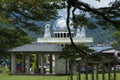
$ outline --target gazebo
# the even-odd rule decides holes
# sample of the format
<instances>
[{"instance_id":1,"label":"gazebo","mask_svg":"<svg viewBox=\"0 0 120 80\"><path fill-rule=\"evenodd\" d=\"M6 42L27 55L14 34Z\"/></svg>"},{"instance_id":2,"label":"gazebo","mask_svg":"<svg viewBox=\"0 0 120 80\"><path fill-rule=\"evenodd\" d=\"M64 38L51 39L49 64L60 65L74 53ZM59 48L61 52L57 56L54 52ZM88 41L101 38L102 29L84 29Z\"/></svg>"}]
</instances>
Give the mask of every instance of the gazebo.
<instances>
[{"instance_id":1,"label":"gazebo","mask_svg":"<svg viewBox=\"0 0 120 80\"><path fill-rule=\"evenodd\" d=\"M49 68L49 74L53 74L53 69L52 71L53 67L53 64L52 66L53 62L53 56L55 59L55 74L58 74L56 73L60 71L56 69L60 69L56 67L60 66L56 64L59 62L59 59L57 55L61 53L62 51L62 47L58 45L54 44L47 44L43 43L45 44L41 44L35 43L37 44L26 44L22 46L17 47L7 51L10 52L11 56L11 74L16 74L20 74L20 73L17 72L16 69L16 61L17 55L21 55L21 62L22 60L21 65L21 74L25 74L31 74L30 69L30 56L31 54L35 54L36 56L36 70L38 75L38 73L41 74L46 74L44 71L44 65L45 67L44 61L45 63L44 59L46 54L49 55L49 60L48 58L49 62L49 65L50 63ZM39 70L40 67L40 72Z\"/></svg>"}]
</instances>

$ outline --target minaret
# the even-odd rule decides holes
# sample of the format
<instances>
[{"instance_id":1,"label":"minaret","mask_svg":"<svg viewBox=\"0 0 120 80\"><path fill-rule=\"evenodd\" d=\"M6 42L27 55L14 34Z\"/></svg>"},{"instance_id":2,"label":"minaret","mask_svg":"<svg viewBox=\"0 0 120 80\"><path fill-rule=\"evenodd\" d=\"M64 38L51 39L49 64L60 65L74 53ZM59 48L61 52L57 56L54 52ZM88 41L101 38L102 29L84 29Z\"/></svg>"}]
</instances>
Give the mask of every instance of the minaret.
<instances>
[{"instance_id":1,"label":"minaret","mask_svg":"<svg viewBox=\"0 0 120 80\"><path fill-rule=\"evenodd\" d=\"M80 29L80 27L78 27L76 32L76 36L74 37L80 38L81 34Z\"/></svg>"},{"instance_id":2,"label":"minaret","mask_svg":"<svg viewBox=\"0 0 120 80\"><path fill-rule=\"evenodd\" d=\"M86 38L85 32L85 28L83 27L79 28L81 27L79 25L76 32L76 36L74 37L81 38Z\"/></svg>"},{"instance_id":3,"label":"minaret","mask_svg":"<svg viewBox=\"0 0 120 80\"><path fill-rule=\"evenodd\" d=\"M85 29L84 27L81 27L80 36L80 38L86 38Z\"/></svg>"},{"instance_id":4,"label":"minaret","mask_svg":"<svg viewBox=\"0 0 120 80\"><path fill-rule=\"evenodd\" d=\"M44 37L45 38L51 37L50 30L50 24L48 22L45 26Z\"/></svg>"}]
</instances>

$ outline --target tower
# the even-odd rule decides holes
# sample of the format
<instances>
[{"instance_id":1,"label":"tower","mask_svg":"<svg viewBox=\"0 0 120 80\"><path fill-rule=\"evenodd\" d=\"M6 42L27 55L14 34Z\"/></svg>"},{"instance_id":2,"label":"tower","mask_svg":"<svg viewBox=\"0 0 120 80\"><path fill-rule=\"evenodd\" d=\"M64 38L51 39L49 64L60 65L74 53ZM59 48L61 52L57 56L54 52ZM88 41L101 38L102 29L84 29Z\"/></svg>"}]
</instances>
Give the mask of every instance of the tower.
<instances>
[{"instance_id":1,"label":"tower","mask_svg":"<svg viewBox=\"0 0 120 80\"><path fill-rule=\"evenodd\" d=\"M78 27L76 32L76 36L74 37L80 38L81 34L80 29L80 27Z\"/></svg>"},{"instance_id":2,"label":"tower","mask_svg":"<svg viewBox=\"0 0 120 80\"><path fill-rule=\"evenodd\" d=\"M51 37L50 30L50 24L48 22L45 26L44 38L50 38Z\"/></svg>"},{"instance_id":3,"label":"tower","mask_svg":"<svg viewBox=\"0 0 120 80\"><path fill-rule=\"evenodd\" d=\"M80 38L86 38L85 29L84 27L81 27L80 36Z\"/></svg>"}]
</instances>

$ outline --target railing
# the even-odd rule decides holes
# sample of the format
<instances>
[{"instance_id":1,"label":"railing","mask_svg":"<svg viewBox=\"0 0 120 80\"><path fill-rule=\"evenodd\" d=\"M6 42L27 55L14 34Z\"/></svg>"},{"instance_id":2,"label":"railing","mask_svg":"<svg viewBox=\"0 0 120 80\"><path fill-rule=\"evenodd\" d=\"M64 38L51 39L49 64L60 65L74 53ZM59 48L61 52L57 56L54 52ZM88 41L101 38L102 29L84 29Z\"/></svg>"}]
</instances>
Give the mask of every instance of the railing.
<instances>
[{"instance_id":1,"label":"railing","mask_svg":"<svg viewBox=\"0 0 120 80\"><path fill-rule=\"evenodd\" d=\"M89 61L91 60L86 61L82 60L83 61L78 61L77 64L78 65L77 68L77 79L75 80L119 80L117 79L116 78L117 71L116 66L116 61L112 60L108 60L96 61ZM69 79L72 80L72 79L73 78Z\"/></svg>"}]
</instances>

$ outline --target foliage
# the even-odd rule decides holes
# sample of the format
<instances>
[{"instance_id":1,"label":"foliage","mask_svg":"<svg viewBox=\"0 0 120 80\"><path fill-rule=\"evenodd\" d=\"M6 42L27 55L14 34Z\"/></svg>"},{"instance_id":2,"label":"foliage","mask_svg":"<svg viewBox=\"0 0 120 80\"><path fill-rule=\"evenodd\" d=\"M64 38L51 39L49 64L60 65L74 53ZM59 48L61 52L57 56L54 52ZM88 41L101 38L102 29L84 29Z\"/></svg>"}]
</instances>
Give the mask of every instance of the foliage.
<instances>
[{"instance_id":1,"label":"foliage","mask_svg":"<svg viewBox=\"0 0 120 80\"><path fill-rule=\"evenodd\" d=\"M115 32L114 31L113 35L112 35L115 40L111 45L114 47L116 46L120 46L120 31L119 30Z\"/></svg>"},{"instance_id":2,"label":"foliage","mask_svg":"<svg viewBox=\"0 0 120 80\"><path fill-rule=\"evenodd\" d=\"M83 59L92 52L94 51L88 48L90 47L88 47L83 44L78 44L80 45L76 45L79 50L80 53L78 53L76 49L75 50L74 46L70 45L65 45L64 49L63 47L63 52L60 57L65 59L74 60L78 59L79 58Z\"/></svg>"},{"instance_id":3,"label":"foliage","mask_svg":"<svg viewBox=\"0 0 120 80\"><path fill-rule=\"evenodd\" d=\"M110 3L109 7L95 8L91 5L90 5L83 1L77 0L44 0L8 0L2 0L0 3L0 9L1 17L4 17L3 21L0 19L2 22L6 22L5 18L7 19L9 23L13 23L13 24L23 28L27 28L28 30L36 32L41 30L39 30L39 29L33 20L48 21L51 19L55 19L58 13L58 9L61 9L67 6L68 5L72 8L69 9L73 8L72 12L74 25L79 25L81 26L86 25L90 28L94 28L99 26L98 25L102 27L102 28L106 28L111 27L108 25L112 25L116 27L117 28L119 28L120 20L120 5L119 7L120 1L118 0ZM79 14L75 14L76 9L79 10ZM95 21L90 20L90 18L93 18ZM66 1L67 1L68 4L66 4ZM101 0L97 0L95 1L99 1ZM30 21L31 19L32 21L32 22Z\"/></svg>"},{"instance_id":4,"label":"foliage","mask_svg":"<svg viewBox=\"0 0 120 80\"><path fill-rule=\"evenodd\" d=\"M0 67L0 73L8 73L9 75L10 71L9 68L7 68L4 66L2 67Z\"/></svg>"},{"instance_id":5,"label":"foliage","mask_svg":"<svg viewBox=\"0 0 120 80\"><path fill-rule=\"evenodd\" d=\"M68 0L68 5L70 10L73 6L74 9L72 11L73 19L74 23L78 23L79 22L79 24L77 25L82 25L80 26L86 25L90 27L94 27L92 26L97 27L99 25L102 27L108 29L106 28L111 28L110 25L114 26L115 28L119 28L120 20L120 8L119 4L120 6L120 1L118 0L115 1L110 3L109 7L105 7L95 8L92 6L88 4L83 1L77 0L71 1L73 0ZM76 9L80 11L80 12L81 13L77 14L74 13ZM96 20L93 22L90 20L88 19L92 18ZM78 21L82 21L80 22Z\"/></svg>"},{"instance_id":6,"label":"foliage","mask_svg":"<svg viewBox=\"0 0 120 80\"><path fill-rule=\"evenodd\" d=\"M93 39L93 43L89 43L92 45L95 45L100 44L104 46L110 46L111 42L115 41L114 40L113 36L111 35L117 30L113 30L109 29L105 30L101 29L101 27L97 27L99 28L91 29L85 28L86 33L86 37L92 37Z\"/></svg>"},{"instance_id":7,"label":"foliage","mask_svg":"<svg viewBox=\"0 0 120 80\"><path fill-rule=\"evenodd\" d=\"M24 44L31 43L32 39L31 37L27 36L27 34L20 30L21 31L14 29L16 28L9 28L11 29L5 28L0 27L0 54L2 54L6 52L6 50L19 46ZM0 56L1 58L2 56L3 55Z\"/></svg>"},{"instance_id":8,"label":"foliage","mask_svg":"<svg viewBox=\"0 0 120 80\"><path fill-rule=\"evenodd\" d=\"M31 31L37 32L41 31L39 29L40 24L39 26L37 25L36 25L35 21L47 21L51 19L55 19L55 17L56 17L58 13L57 14L57 10L63 7L64 5L65 4L61 1L57 0L3 0L1 1L0 2L0 15L1 13L0 17L2 17L3 17L7 20L2 21L2 19L0 18L0 23L1 21L3 22L7 22L14 25L15 26L22 27L19 29L23 28L27 29Z\"/></svg>"},{"instance_id":9,"label":"foliage","mask_svg":"<svg viewBox=\"0 0 120 80\"><path fill-rule=\"evenodd\" d=\"M94 27L93 26L103 25L102 27L107 29L108 28L114 28L112 29L117 28L119 29L120 19L120 13L119 9L120 11L119 7L120 9L119 3L120 5L120 1L118 1L116 0L115 2L111 3L111 5L109 7L97 8L92 7L83 1L77 0L72 1L74 0L68 0L67 3L68 3L67 8L67 19L66 23L67 21L67 26L70 36L71 43L75 48L78 52L79 53L80 53L79 48L78 49L74 43L73 39L72 38L71 31L69 26L70 14L72 8L73 8L72 13L73 18L73 22L76 23L77 21L77 25L81 25L81 28L84 24L85 25L92 27L90 26ZM76 9L80 10L81 13L78 15L81 17L76 17L75 13L74 13ZM94 22L90 22L89 18L90 16L91 17L95 19ZM113 25L113 27L110 27L110 25ZM89 17L88 16L89 14Z\"/></svg>"}]
</instances>

